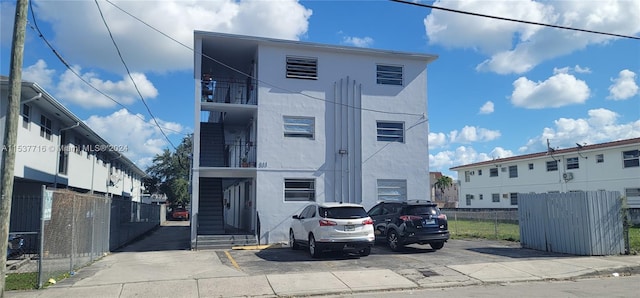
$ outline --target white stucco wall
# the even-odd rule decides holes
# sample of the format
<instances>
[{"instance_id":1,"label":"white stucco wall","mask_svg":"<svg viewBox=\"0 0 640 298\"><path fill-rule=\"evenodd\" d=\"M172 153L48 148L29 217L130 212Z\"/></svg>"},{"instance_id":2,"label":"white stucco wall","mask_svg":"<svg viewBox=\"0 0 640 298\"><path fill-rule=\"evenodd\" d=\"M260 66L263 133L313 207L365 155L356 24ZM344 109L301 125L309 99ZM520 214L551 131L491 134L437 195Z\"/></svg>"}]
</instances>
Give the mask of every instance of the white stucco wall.
<instances>
[{"instance_id":1,"label":"white stucco wall","mask_svg":"<svg viewBox=\"0 0 640 298\"><path fill-rule=\"evenodd\" d=\"M515 193L536 193L582 191L595 191L599 190L618 191L624 196L626 188L640 188L640 167L623 168L622 151L637 150L640 144L632 144L623 146L581 151L581 153L555 154L554 158L561 161L558 164L558 171L546 171L546 161L552 161L552 156L547 156L502 163L497 159L495 165L473 166L461 168L458 172L460 185L459 208L514 208L518 206L510 205L510 198L502 198L502 194ZM578 157L579 163L579 169L566 169L566 158ZM508 166L517 165L518 169L518 178L509 178ZM498 167L498 177L489 177L489 171L491 167ZM501 198L499 203L492 202L492 193L499 193ZM465 183L465 171L472 171L476 173L470 176L470 181ZM603 154L604 162L596 163L596 154ZM474 195L470 205L466 204L466 194ZM562 175L571 172L574 178L566 181ZM531 162L534 166L531 171L528 166ZM479 194L483 194L483 200L479 200ZM507 168L506 172L502 172L500 168ZM639 198L630 200L634 202ZM482 175L477 174L482 170Z\"/></svg>"},{"instance_id":2,"label":"white stucco wall","mask_svg":"<svg viewBox=\"0 0 640 298\"><path fill-rule=\"evenodd\" d=\"M284 178L314 178L316 182L316 201L340 201L336 196L334 175L349 175L351 171L361 171L349 185L349 193L360 194L355 200L369 208L377 201L377 179L401 179L407 181L407 195L409 199L430 199L428 164L428 125L426 116L426 60L422 58L409 58L401 55L336 52L330 49L309 49L284 45L272 46L262 45L259 50L258 63L258 78L267 83L259 83L257 129L257 162L259 166L257 176L257 207L261 222L261 237L268 242L286 241L291 216L305 207L306 202L284 202ZM348 79L361 89L359 116L348 116L345 122L350 124L344 129L335 127L335 89L338 82ZM318 80L286 79L285 74L286 59L288 55L318 58ZM285 138L283 134L283 115L311 117L315 118L315 136L314 140L299 138ZM376 120L405 122L405 143L377 142ZM405 86L381 85L376 84L376 67L377 63L403 66ZM346 139L355 140L356 146L349 145L348 158L353 162L344 172L337 169L336 161L340 158L336 149L336 134L346 134ZM352 126L349 121L356 121L360 116L361 124ZM288 90L279 89L272 86L282 86Z\"/></svg>"}]
</instances>

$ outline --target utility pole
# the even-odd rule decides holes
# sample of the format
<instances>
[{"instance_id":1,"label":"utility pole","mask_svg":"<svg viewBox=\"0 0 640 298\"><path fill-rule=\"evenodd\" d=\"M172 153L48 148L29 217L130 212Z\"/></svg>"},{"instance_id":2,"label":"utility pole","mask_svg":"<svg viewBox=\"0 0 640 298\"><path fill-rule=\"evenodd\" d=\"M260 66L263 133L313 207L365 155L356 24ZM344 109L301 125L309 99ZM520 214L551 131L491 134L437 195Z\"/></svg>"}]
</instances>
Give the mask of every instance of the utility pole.
<instances>
[{"instance_id":1,"label":"utility pole","mask_svg":"<svg viewBox=\"0 0 640 298\"><path fill-rule=\"evenodd\" d=\"M10 71L8 92L9 96L7 113L5 121L5 126L4 141L2 153L1 178L0 219L0 298L4 297L7 256L8 237L10 220L11 206L13 191L14 173L17 139L17 131L19 120L21 89L23 57L27 16L28 0L17 0L14 23L12 43Z\"/></svg>"}]
</instances>

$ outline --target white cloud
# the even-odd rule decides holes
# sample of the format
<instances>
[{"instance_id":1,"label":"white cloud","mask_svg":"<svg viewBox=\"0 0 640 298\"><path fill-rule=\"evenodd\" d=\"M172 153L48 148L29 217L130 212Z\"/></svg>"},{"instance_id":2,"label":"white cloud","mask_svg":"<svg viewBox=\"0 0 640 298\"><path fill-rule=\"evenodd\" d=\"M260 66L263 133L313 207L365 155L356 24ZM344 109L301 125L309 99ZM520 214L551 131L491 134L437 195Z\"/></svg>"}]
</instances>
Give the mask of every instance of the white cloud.
<instances>
[{"instance_id":1,"label":"white cloud","mask_svg":"<svg viewBox=\"0 0 640 298\"><path fill-rule=\"evenodd\" d=\"M43 59L39 59L36 63L23 69L22 78L23 80L37 83L37 84L46 89L52 87L52 79L55 74L55 70L47 68L47 64Z\"/></svg>"},{"instance_id":2,"label":"white cloud","mask_svg":"<svg viewBox=\"0 0 640 298\"><path fill-rule=\"evenodd\" d=\"M60 77L59 83L56 89L56 95L62 101L68 103L73 103L85 108L107 108L116 106L118 104L114 100L123 105L128 105L141 100L131 79L126 75L119 81L104 80L99 78L98 74L91 72L81 73L81 69L77 66L73 68L76 73L80 74L82 80L79 78L70 70L65 71ZM145 100L155 98L158 94L157 90L144 74L138 73L132 73L131 75L138 89ZM83 80L89 83L94 87L109 96L109 98L87 85Z\"/></svg>"},{"instance_id":3,"label":"white cloud","mask_svg":"<svg viewBox=\"0 0 640 298\"><path fill-rule=\"evenodd\" d=\"M480 109L479 114L490 114L494 112L494 103L491 101L487 101Z\"/></svg>"},{"instance_id":4,"label":"white cloud","mask_svg":"<svg viewBox=\"0 0 640 298\"><path fill-rule=\"evenodd\" d=\"M88 126L109 143L113 145L127 145L128 150L123 154L137 164L143 170L150 165L154 156L160 153L166 148L170 146L160 130L152 120L145 120L141 114L134 115L123 109L106 116L99 116L95 115L90 117L84 121ZM157 119L165 134L169 136L177 133L181 133L184 129L180 124Z\"/></svg>"},{"instance_id":5,"label":"white cloud","mask_svg":"<svg viewBox=\"0 0 640 298\"><path fill-rule=\"evenodd\" d=\"M424 22L430 43L457 48L472 48L490 57L475 68L480 71L489 71L501 74L522 73L529 71L541 62L571 53L593 44L601 44L615 39L615 37L546 27L465 15L433 9ZM602 5L595 5L590 1L561 1L545 2L528 0L520 1L491 1L491 6L482 0L452 1L438 0L433 5L501 17L607 32L634 35L640 32L640 1L611 0Z\"/></svg>"},{"instance_id":6,"label":"white cloud","mask_svg":"<svg viewBox=\"0 0 640 298\"><path fill-rule=\"evenodd\" d=\"M309 16L313 13L294 0L268 1L237 1L233 0L207 1L112 1L119 7L188 47L193 47L193 31L197 30L244 34L296 40L307 32ZM86 67L97 67L121 73L123 68L99 14L96 4L92 1L36 1L33 9L40 20L51 24L55 35L48 37L59 52L70 59L70 63L82 65ZM193 65L193 52L138 21L107 2L99 1L100 7L125 60L132 71L143 72L152 71L161 72L175 70L190 70Z\"/></svg>"},{"instance_id":7,"label":"white cloud","mask_svg":"<svg viewBox=\"0 0 640 298\"><path fill-rule=\"evenodd\" d=\"M591 72L590 68L586 67L584 67L584 68L579 65L577 65L574 67L574 71L577 73L587 73L587 74L591 73Z\"/></svg>"},{"instance_id":8,"label":"white cloud","mask_svg":"<svg viewBox=\"0 0 640 298\"><path fill-rule=\"evenodd\" d=\"M344 37L343 38L343 43L350 45L352 45L358 47L362 47L367 48L372 46L374 42L374 40L370 37L352 37L346 36Z\"/></svg>"},{"instance_id":9,"label":"white cloud","mask_svg":"<svg viewBox=\"0 0 640 298\"><path fill-rule=\"evenodd\" d=\"M625 69L625 70L620 71L618 78L612 80L613 84L609 88L609 95L606 99L619 100L625 100L630 98L634 96L638 93L639 88L635 81L636 77L635 73L629 70Z\"/></svg>"},{"instance_id":10,"label":"white cloud","mask_svg":"<svg viewBox=\"0 0 640 298\"><path fill-rule=\"evenodd\" d=\"M471 126L465 126L459 131L455 130L450 132L449 136L450 142L455 143L463 143L480 142L491 141L496 139L500 137L501 133L496 130L492 130Z\"/></svg>"},{"instance_id":11,"label":"white cloud","mask_svg":"<svg viewBox=\"0 0 640 298\"><path fill-rule=\"evenodd\" d=\"M553 107L555 108L573 104L580 104L585 102L588 98L590 94L590 89L584 81L576 79L573 75L560 72L542 82L534 82L524 77L518 78L513 84L514 90L511 96L511 101L514 106L532 109L539 109Z\"/></svg>"},{"instance_id":12,"label":"white cloud","mask_svg":"<svg viewBox=\"0 0 640 298\"><path fill-rule=\"evenodd\" d=\"M591 71L588 67L584 67L584 68L578 65L576 65L576 66L572 68L573 67L554 68L553 71L554 74L561 74L559 73L569 74L570 72L581 73L587 73L585 74L591 73Z\"/></svg>"},{"instance_id":13,"label":"white cloud","mask_svg":"<svg viewBox=\"0 0 640 298\"><path fill-rule=\"evenodd\" d=\"M429 149L434 148L443 147L445 146L447 142L447 138L445 134L443 133L429 133L428 138Z\"/></svg>"},{"instance_id":14,"label":"white cloud","mask_svg":"<svg viewBox=\"0 0 640 298\"><path fill-rule=\"evenodd\" d=\"M595 144L605 142L640 137L640 120L627 123L618 123L618 119L620 115L608 109L601 108L599 109L593 109L588 111L588 118L580 118L576 119L568 118L560 118L554 121L555 127L552 128L548 127L544 128L541 135L530 140L527 144L518 150L522 152L537 152L546 150L546 143L549 139L552 148L561 147L559 148L575 147L575 143Z\"/></svg>"}]
</instances>

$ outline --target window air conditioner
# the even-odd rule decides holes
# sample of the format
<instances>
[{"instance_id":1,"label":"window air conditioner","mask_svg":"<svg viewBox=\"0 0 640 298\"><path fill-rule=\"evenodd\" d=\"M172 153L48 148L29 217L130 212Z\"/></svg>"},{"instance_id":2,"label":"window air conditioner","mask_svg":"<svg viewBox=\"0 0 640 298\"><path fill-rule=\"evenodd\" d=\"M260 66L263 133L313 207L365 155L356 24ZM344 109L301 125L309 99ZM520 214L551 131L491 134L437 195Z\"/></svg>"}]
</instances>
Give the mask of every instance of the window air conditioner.
<instances>
[{"instance_id":1,"label":"window air conditioner","mask_svg":"<svg viewBox=\"0 0 640 298\"><path fill-rule=\"evenodd\" d=\"M563 173L563 179L566 181L572 180L574 177L573 178L573 173L571 172L565 172L567 173Z\"/></svg>"}]
</instances>

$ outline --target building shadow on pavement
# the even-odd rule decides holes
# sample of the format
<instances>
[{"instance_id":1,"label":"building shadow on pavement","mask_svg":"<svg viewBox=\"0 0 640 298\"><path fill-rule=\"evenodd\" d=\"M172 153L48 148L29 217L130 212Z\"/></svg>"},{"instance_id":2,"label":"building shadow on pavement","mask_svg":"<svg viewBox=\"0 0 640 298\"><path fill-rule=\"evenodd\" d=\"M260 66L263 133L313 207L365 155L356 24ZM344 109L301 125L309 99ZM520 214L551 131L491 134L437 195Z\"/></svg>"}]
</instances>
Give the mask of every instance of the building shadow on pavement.
<instances>
[{"instance_id":1,"label":"building shadow on pavement","mask_svg":"<svg viewBox=\"0 0 640 298\"><path fill-rule=\"evenodd\" d=\"M477 248L467 248L467 250L479 253L491 255L496 255L505 257L516 258L546 258L571 257L575 257L574 255L534 250L533 249L510 247L479 247Z\"/></svg>"},{"instance_id":2,"label":"building shadow on pavement","mask_svg":"<svg viewBox=\"0 0 640 298\"><path fill-rule=\"evenodd\" d=\"M125 252L140 252L159 251L182 250L190 250L190 227L188 226L162 225L164 226L159 226L146 233L129 243L115 250L114 253Z\"/></svg>"}]
</instances>

